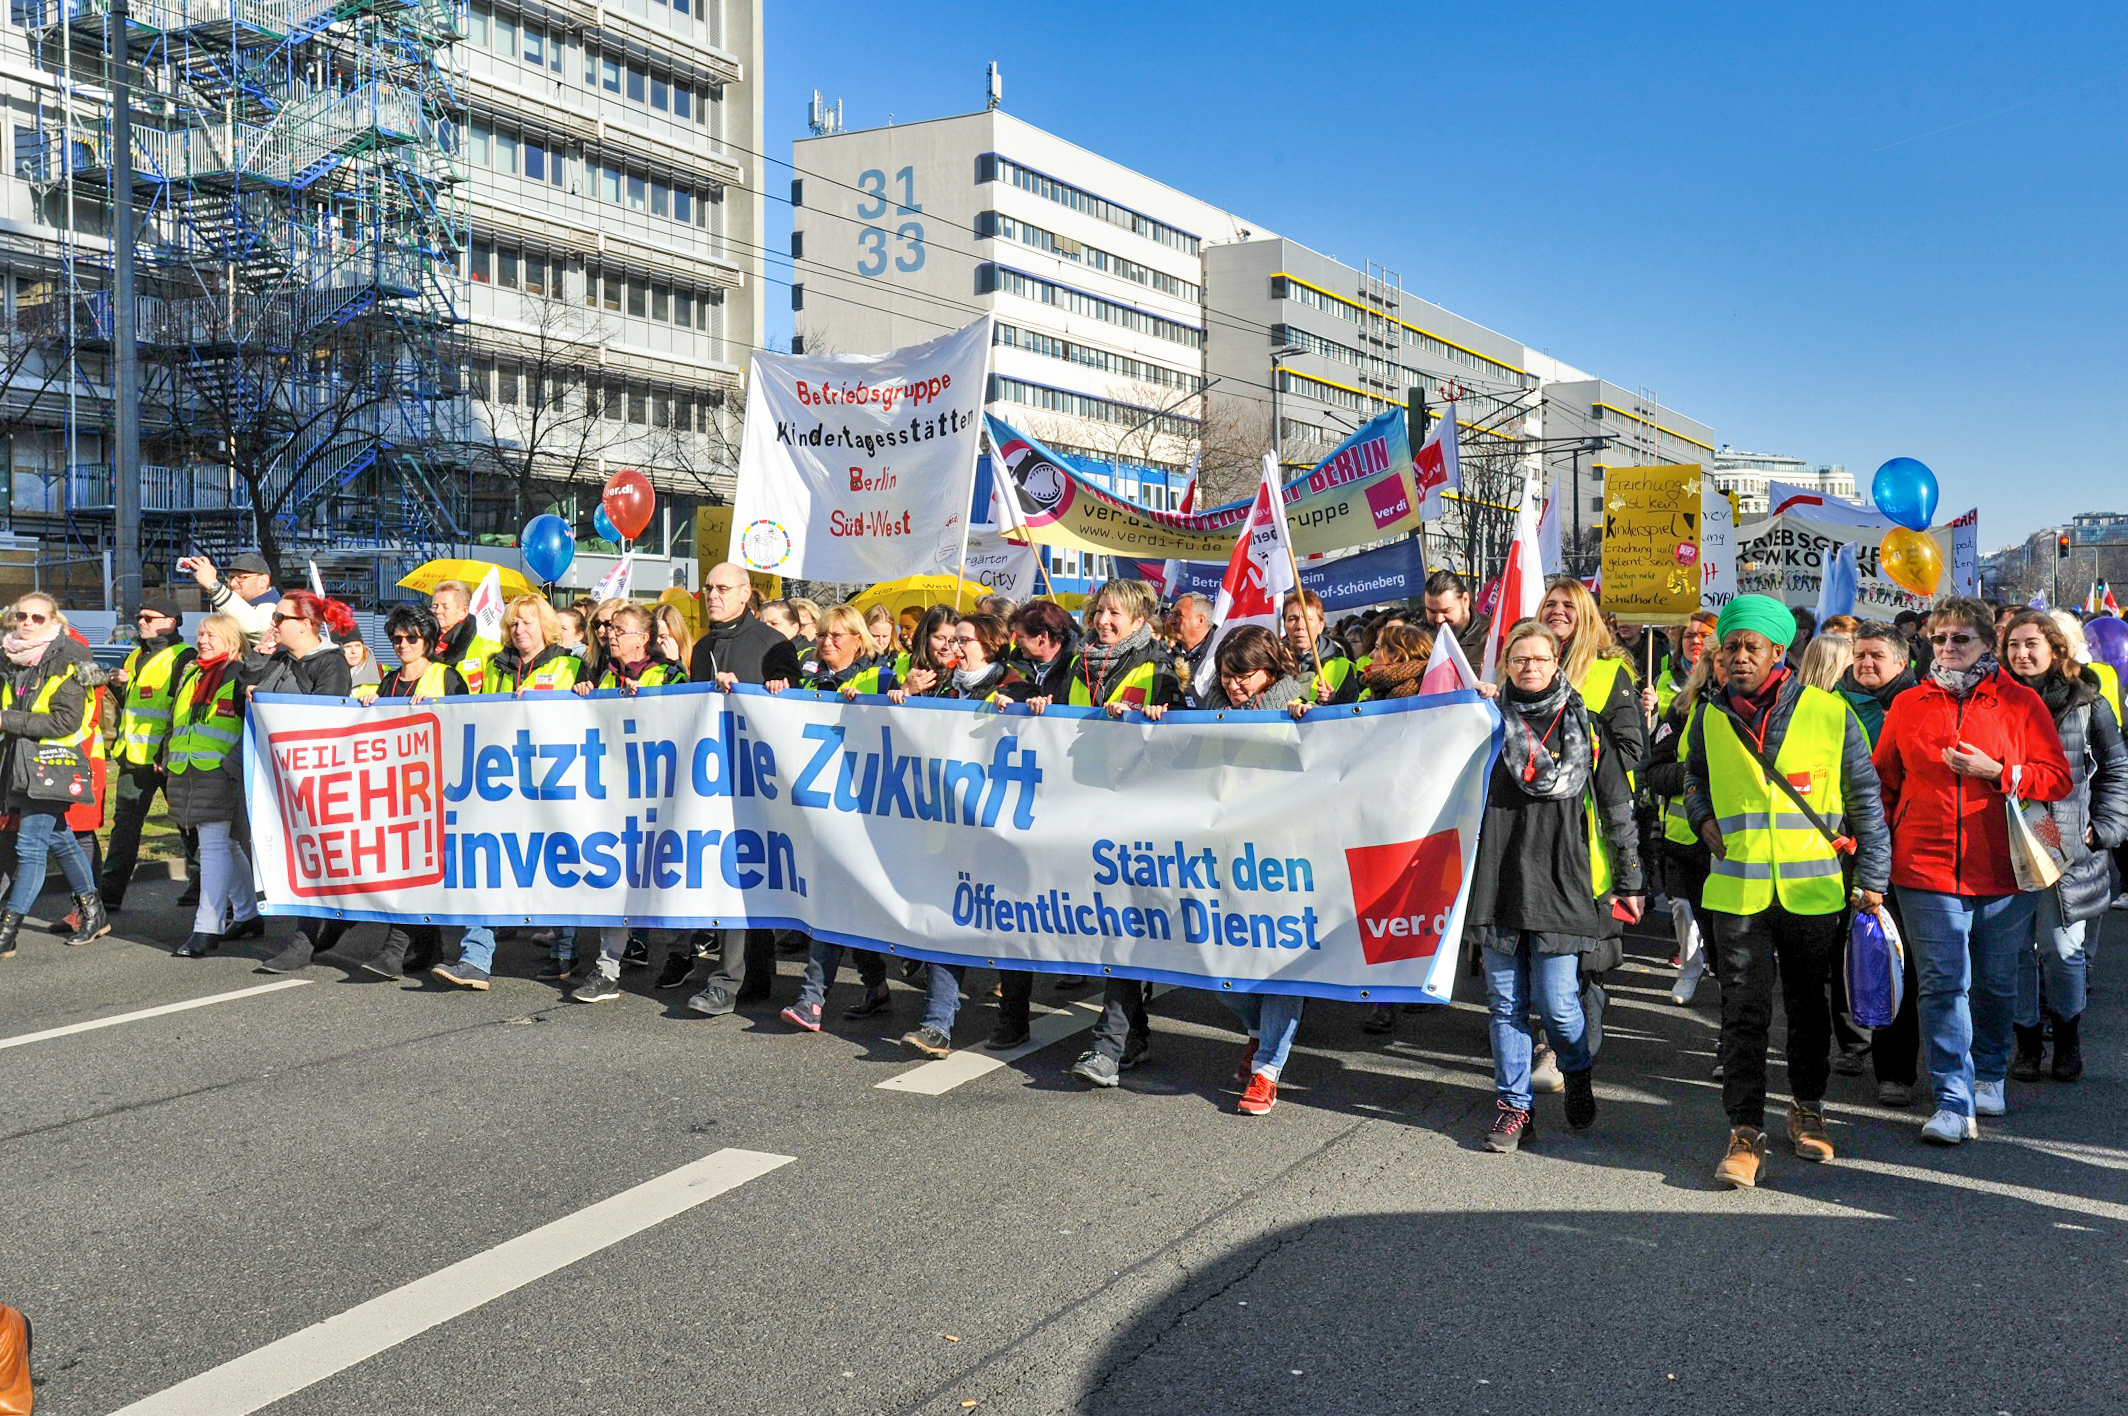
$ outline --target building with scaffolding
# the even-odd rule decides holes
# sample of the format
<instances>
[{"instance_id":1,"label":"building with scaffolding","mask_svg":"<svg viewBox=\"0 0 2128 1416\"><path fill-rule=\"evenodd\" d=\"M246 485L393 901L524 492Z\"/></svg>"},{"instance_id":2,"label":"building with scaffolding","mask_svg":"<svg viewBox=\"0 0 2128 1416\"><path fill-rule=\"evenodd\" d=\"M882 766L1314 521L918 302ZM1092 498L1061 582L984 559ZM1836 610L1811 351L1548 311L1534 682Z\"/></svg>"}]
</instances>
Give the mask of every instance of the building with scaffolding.
<instances>
[{"instance_id":1,"label":"building with scaffolding","mask_svg":"<svg viewBox=\"0 0 2128 1416\"><path fill-rule=\"evenodd\" d=\"M151 579L186 551L257 543L282 564L318 561L335 587L374 600L413 562L512 534L530 514L562 509L584 533L608 466L643 465L679 513L716 491L740 364L761 326L738 252L758 250L760 213L722 142L758 143L758 96L725 97L758 60L758 4L643 0L614 9L416 0L105 0L13 0L0 81L14 115L0 236L8 340L0 391L12 545L0 541L0 580L61 586L80 605L108 585L113 542L116 344L126 332L113 303L115 198L132 193L142 556ZM114 148L119 64L129 54L130 165Z\"/></svg>"}]
</instances>

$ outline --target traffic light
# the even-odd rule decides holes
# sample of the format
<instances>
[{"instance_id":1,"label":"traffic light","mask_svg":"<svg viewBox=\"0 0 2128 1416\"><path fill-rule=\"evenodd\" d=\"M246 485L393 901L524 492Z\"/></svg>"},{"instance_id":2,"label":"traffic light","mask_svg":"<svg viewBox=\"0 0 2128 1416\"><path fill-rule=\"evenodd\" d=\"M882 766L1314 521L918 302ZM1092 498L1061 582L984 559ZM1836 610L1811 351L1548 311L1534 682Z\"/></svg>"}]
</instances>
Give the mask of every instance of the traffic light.
<instances>
[{"instance_id":1,"label":"traffic light","mask_svg":"<svg viewBox=\"0 0 2128 1416\"><path fill-rule=\"evenodd\" d=\"M2070 534L2064 532L2057 536L2057 559L2065 559L2070 556L2072 543Z\"/></svg>"}]
</instances>

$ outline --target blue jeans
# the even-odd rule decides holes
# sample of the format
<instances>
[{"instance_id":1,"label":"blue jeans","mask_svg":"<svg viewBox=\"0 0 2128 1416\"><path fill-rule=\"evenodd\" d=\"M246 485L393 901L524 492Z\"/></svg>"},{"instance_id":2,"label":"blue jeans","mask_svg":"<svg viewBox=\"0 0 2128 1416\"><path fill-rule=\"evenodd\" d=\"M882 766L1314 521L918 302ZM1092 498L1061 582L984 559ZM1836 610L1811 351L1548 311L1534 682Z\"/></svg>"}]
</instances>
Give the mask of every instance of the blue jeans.
<instances>
[{"instance_id":1,"label":"blue jeans","mask_svg":"<svg viewBox=\"0 0 2128 1416\"><path fill-rule=\"evenodd\" d=\"M2042 1001L2055 1016L2066 1019L2078 1017L2086 1006L2087 959L2085 939L2089 921L2064 921L2056 890L2038 891L2031 945L2020 952L2017 979L2015 1021L2019 1026L2036 1026L2040 1023Z\"/></svg>"},{"instance_id":2,"label":"blue jeans","mask_svg":"<svg viewBox=\"0 0 2128 1416\"><path fill-rule=\"evenodd\" d=\"M1896 887L1909 948L1914 952L1919 985L1918 1018L1923 1040L1925 1065L1935 1087L1937 1109L1972 1116L1974 1081L1999 1082L2006 1077L2013 1040L2012 1026L2019 955L2030 947L2035 907L2034 895L1968 896Z\"/></svg>"},{"instance_id":3,"label":"blue jeans","mask_svg":"<svg viewBox=\"0 0 2128 1416\"><path fill-rule=\"evenodd\" d=\"M799 1006L822 1006L838 972L844 950L843 946L816 939L811 942L810 956L798 999ZM862 984L869 990L885 983L887 971L885 956L875 951L858 950L856 961Z\"/></svg>"},{"instance_id":4,"label":"blue jeans","mask_svg":"<svg viewBox=\"0 0 2128 1416\"><path fill-rule=\"evenodd\" d=\"M492 927L477 925L466 928L461 940L459 962L462 966L491 972L493 959L497 946L497 940Z\"/></svg>"},{"instance_id":5,"label":"blue jeans","mask_svg":"<svg viewBox=\"0 0 2128 1416\"><path fill-rule=\"evenodd\" d=\"M961 992L966 966L928 963L927 993L923 1025L933 1028L950 1039L961 1000Z\"/></svg>"},{"instance_id":6,"label":"blue jeans","mask_svg":"<svg viewBox=\"0 0 2128 1416\"><path fill-rule=\"evenodd\" d=\"M1512 936L1504 932L1489 932L1481 952L1488 993L1496 1094L1513 1108L1530 1109L1533 1042L1528 1019L1532 1003L1541 1016L1563 1072L1579 1072L1590 1068L1578 975L1580 955L1572 953L1544 953L1536 951L1525 933L1511 955L1491 946Z\"/></svg>"},{"instance_id":7,"label":"blue jeans","mask_svg":"<svg viewBox=\"0 0 2128 1416\"><path fill-rule=\"evenodd\" d=\"M80 896L94 893L96 887L85 856L71 829L65 823L63 806L46 807L31 802L20 811L17 835L17 870L6 908L13 913L27 914L45 885L49 855L56 853L71 891Z\"/></svg>"},{"instance_id":8,"label":"blue jeans","mask_svg":"<svg viewBox=\"0 0 2128 1416\"><path fill-rule=\"evenodd\" d=\"M1279 1079L1296 1036L1304 1001L1303 997L1278 994L1221 994L1220 999L1258 1042L1251 1069L1275 1082Z\"/></svg>"}]
</instances>

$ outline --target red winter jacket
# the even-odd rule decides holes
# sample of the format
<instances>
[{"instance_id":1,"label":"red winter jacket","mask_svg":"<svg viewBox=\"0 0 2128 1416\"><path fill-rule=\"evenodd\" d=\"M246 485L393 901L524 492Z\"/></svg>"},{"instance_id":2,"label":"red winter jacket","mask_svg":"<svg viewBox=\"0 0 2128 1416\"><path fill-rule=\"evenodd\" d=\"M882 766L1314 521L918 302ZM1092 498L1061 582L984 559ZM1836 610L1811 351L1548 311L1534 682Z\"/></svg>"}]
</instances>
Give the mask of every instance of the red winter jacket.
<instances>
[{"instance_id":1,"label":"red winter jacket","mask_svg":"<svg viewBox=\"0 0 2128 1416\"><path fill-rule=\"evenodd\" d=\"M2009 857L2005 802L2013 768L2023 767L2020 790L2026 801L2055 801L2072 792L2070 773L2052 717L2040 696L1999 668L1961 701L1926 676L1917 687L1897 697L1888 708L1874 754L1893 840L1892 882L1898 886L1970 896L2006 895L2019 891ZM1962 741L2005 766L1999 782L1955 774L1942 759L1944 751Z\"/></svg>"}]
</instances>

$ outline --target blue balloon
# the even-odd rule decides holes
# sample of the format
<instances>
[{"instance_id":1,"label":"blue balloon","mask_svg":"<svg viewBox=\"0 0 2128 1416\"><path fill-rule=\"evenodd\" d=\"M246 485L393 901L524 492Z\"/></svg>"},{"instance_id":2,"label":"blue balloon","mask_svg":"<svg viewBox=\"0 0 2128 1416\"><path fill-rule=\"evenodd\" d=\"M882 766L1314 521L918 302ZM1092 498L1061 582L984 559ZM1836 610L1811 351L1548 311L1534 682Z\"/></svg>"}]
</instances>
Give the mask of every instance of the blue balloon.
<instances>
[{"instance_id":1,"label":"blue balloon","mask_svg":"<svg viewBox=\"0 0 2128 1416\"><path fill-rule=\"evenodd\" d=\"M1931 523L1937 505L1939 490L1935 475L1926 465L1913 458L1899 457L1885 462L1874 474L1871 489L1872 500L1878 510L1899 525L1915 531L1925 531Z\"/></svg>"},{"instance_id":2,"label":"blue balloon","mask_svg":"<svg viewBox=\"0 0 2128 1416\"><path fill-rule=\"evenodd\" d=\"M520 535L520 553L525 565L542 584L552 584L558 581L572 563L576 552L575 538L567 522L557 515L543 514L527 522Z\"/></svg>"},{"instance_id":3,"label":"blue balloon","mask_svg":"<svg viewBox=\"0 0 2128 1416\"><path fill-rule=\"evenodd\" d=\"M602 504L594 510L593 523L594 529L601 538L616 545L621 544L623 539Z\"/></svg>"}]
</instances>

